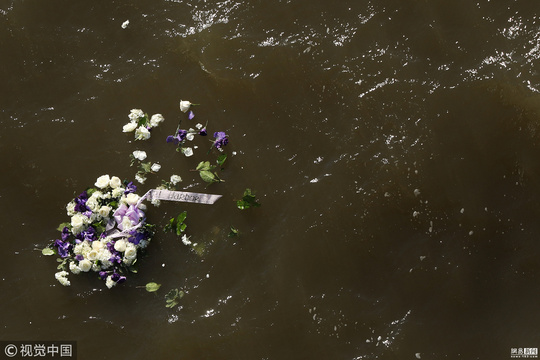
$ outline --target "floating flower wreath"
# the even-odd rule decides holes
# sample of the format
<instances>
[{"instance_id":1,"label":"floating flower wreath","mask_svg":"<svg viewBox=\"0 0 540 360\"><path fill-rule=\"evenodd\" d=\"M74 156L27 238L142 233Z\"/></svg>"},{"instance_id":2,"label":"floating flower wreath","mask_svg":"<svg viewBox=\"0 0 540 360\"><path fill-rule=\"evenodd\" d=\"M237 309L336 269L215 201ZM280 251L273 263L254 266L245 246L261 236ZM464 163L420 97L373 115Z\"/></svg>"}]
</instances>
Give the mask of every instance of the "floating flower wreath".
<instances>
[{"instance_id":1,"label":"floating flower wreath","mask_svg":"<svg viewBox=\"0 0 540 360\"><path fill-rule=\"evenodd\" d=\"M130 271L135 271L133 267L141 252L146 248L154 233L154 225L145 223L145 207L139 195L135 194L136 186L131 183L123 182L116 176L103 175L97 179L95 186L87 189L69 203L66 208L68 214L71 218L69 223L64 223L59 226L61 233L61 239L55 240L53 244L43 250L43 254L48 255L58 254L60 256L58 269L61 270L54 275L62 285L67 286L71 284L67 277L69 271L74 274L93 271L98 273L100 278L106 282L106 286L110 288L126 280L126 274Z\"/></svg>"}]
</instances>

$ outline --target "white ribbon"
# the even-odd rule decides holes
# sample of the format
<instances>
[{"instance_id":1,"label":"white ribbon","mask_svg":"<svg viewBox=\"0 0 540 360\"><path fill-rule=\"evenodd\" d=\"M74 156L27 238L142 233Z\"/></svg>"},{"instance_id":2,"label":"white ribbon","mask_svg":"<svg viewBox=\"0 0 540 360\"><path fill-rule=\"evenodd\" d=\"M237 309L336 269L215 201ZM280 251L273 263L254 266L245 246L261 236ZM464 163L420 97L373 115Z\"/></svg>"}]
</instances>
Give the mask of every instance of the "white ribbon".
<instances>
[{"instance_id":1,"label":"white ribbon","mask_svg":"<svg viewBox=\"0 0 540 360\"><path fill-rule=\"evenodd\" d=\"M163 190L152 189L148 191L144 196L139 199L137 206L146 199L151 200L157 199L162 200L196 203L207 204L212 204L216 202L222 195L188 192L179 191Z\"/></svg>"}]
</instances>

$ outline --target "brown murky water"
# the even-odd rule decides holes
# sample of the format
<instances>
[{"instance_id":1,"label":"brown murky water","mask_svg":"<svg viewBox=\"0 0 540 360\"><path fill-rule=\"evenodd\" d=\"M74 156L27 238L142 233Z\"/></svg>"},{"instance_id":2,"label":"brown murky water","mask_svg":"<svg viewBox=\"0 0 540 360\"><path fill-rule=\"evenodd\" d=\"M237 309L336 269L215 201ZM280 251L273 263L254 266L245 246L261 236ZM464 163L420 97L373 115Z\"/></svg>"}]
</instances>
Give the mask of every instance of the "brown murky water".
<instances>
[{"instance_id":1,"label":"brown murky water","mask_svg":"<svg viewBox=\"0 0 540 360\"><path fill-rule=\"evenodd\" d=\"M39 1L5 0L0 3L0 151L3 167L0 187L2 244L0 340L76 340L80 359L510 359L512 349L540 347L538 297L540 213L539 92L540 26L537 1L324 1L320 0L258 1ZM158 230L138 273L110 291L94 276L72 276L72 287L63 287L55 280L56 262L37 251L59 236L56 227L67 219L64 206L103 173L133 180L136 171L128 156L138 148L163 167L138 188L144 193L175 173L183 176L182 189L224 195L214 206L165 202L159 207L148 206L148 220L160 227L186 209L189 235L206 249L199 255L175 235ZM206 187L192 170L207 155L202 151L187 159L164 141L184 115L177 109L180 98L197 103L196 120L229 134L228 159L222 183ZM165 115L165 121L144 144L121 132L132 108ZM247 186L255 190L263 206L241 212L233 204ZM177 307L166 309L164 295L174 287L187 292ZM140 287L153 280L163 285L157 293L149 293ZM227 237L231 225L240 230L240 237Z\"/></svg>"}]
</instances>

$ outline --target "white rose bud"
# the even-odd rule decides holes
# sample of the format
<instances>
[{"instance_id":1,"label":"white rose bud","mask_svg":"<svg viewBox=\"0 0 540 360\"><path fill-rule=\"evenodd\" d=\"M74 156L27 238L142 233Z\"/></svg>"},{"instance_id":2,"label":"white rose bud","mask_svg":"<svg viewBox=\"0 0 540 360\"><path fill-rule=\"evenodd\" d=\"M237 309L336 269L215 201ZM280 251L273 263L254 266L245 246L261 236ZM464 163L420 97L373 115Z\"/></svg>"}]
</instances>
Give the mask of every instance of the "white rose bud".
<instances>
[{"instance_id":1,"label":"white rose bud","mask_svg":"<svg viewBox=\"0 0 540 360\"><path fill-rule=\"evenodd\" d=\"M101 175L97 180L95 184L96 187L103 189L109 186L110 180L110 179L109 175Z\"/></svg>"},{"instance_id":2,"label":"white rose bud","mask_svg":"<svg viewBox=\"0 0 540 360\"><path fill-rule=\"evenodd\" d=\"M182 150L183 154L187 157L189 157L193 155L193 149L190 147L186 147L188 148L182 148Z\"/></svg>"},{"instance_id":3,"label":"white rose bud","mask_svg":"<svg viewBox=\"0 0 540 360\"><path fill-rule=\"evenodd\" d=\"M147 158L147 155L145 151L137 150L136 150L132 153L135 159L142 161Z\"/></svg>"},{"instance_id":4,"label":"white rose bud","mask_svg":"<svg viewBox=\"0 0 540 360\"><path fill-rule=\"evenodd\" d=\"M151 116L150 123L152 127L157 127L160 123L164 121L164 117L160 114L155 114Z\"/></svg>"},{"instance_id":5,"label":"white rose bud","mask_svg":"<svg viewBox=\"0 0 540 360\"><path fill-rule=\"evenodd\" d=\"M175 185L182 181L181 177L178 175L172 175L170 179L170 182L174 185Z\"/></svg>"},{"instance_id":6,"label":"white rose bud","mask_svg":"<svg viewBox=\"0 0 540 360\"><path fill-rule=\"evenodd\" d=\"M141 126L137 128L135 132L135 136L136 140L145 140L149 139L151 135L148 129L144 126Z\"/></svg>"},{"instance_id":7,"label":"white rose bud","mask_svg":"<svg viewBox=\"0 0 540 360\"><path fill-rule=\"evenodd\" d=\"M123 132L133 132L137 127L137 122L132 122L125 124L123 127Z\"/></svg>"},{"instance_id":8,"label":"white rose bud","mask_svg":"<svg viewBox=\"0 0 540 360\"><path fill-rule=\"evenodd\" d=\"M183 101L181 100L179 104L180 108L181 111L185 113L186 112L188 111L191 105L192 104L188 101Z\"/></svg>"},{"instance_id":9,"label":"white rose bud","mask_svg":"<svg viewBox=\"0 0 540 360\"><path fill-rule=\"evenodd\" d=\"M152 172L158 172L160 170L161 166L161 165L157 163L153 163L155 164L152 164L151 169Z\"/></svg>"}]
</instances>

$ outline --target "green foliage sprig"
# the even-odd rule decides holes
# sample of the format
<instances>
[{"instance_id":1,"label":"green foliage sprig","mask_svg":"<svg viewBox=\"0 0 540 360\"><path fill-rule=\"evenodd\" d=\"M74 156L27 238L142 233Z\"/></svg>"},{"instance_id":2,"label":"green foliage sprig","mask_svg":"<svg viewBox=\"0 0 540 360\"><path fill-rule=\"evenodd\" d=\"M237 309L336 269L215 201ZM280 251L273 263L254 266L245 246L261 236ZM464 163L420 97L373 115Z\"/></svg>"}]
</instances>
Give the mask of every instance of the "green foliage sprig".
<instances>
[{"instance_id":1,"label":"green foliage sprig","mask_svg":"<svg viewBox=\"0 0 540 360\"><path fill-rule=\"evenodd\" d=\"M259 207L262 205L258 202L257 202L255 194L253 193L251 189L247 188L244 192L242 199L236 201L237 207L242 210L243 210L254 207Z\"/></svg>"}]
</instances>

